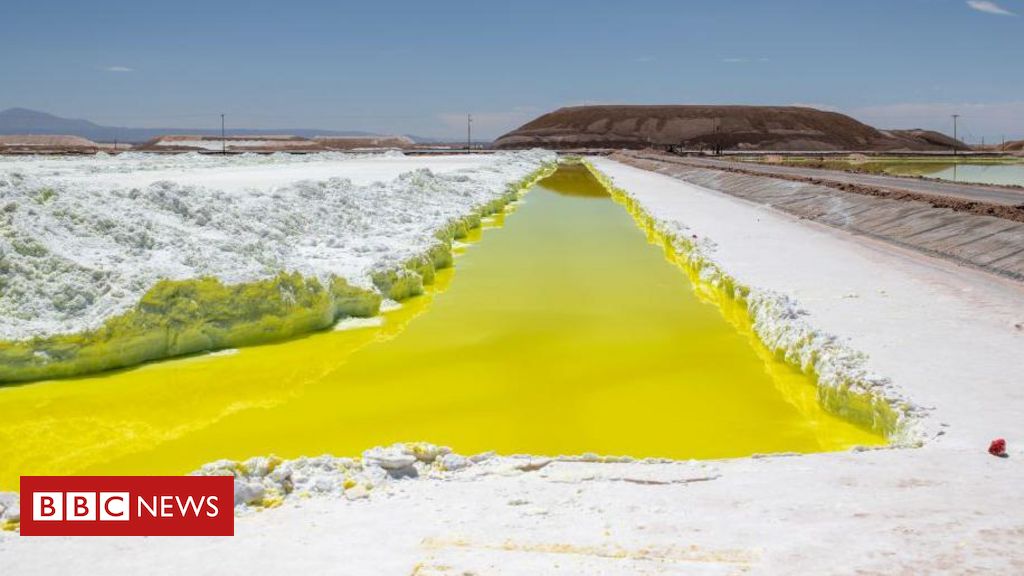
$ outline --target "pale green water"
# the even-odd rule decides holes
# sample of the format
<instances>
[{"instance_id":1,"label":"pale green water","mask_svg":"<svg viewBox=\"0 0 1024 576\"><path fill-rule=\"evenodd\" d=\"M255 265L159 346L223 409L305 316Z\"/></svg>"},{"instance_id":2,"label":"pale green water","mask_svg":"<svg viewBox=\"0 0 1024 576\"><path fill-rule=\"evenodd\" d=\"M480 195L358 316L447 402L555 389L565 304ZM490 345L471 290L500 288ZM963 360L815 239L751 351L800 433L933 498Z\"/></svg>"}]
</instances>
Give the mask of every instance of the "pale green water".
<instances>
[{"instance_id":1,"label":"pale green water","mask_svg":"<svg viewBox=\"0 0 1024 576\"><path fill-rule=\"evenodd\" d=\"M1003 185L1017 185L1024 186L1024 164L974 164L962 163L956 164L930 163L915 163L911 164L895 164L891 167L886 169L887 172L898 175L919 175L958 182Z\"/></svg>"}]
</instances>

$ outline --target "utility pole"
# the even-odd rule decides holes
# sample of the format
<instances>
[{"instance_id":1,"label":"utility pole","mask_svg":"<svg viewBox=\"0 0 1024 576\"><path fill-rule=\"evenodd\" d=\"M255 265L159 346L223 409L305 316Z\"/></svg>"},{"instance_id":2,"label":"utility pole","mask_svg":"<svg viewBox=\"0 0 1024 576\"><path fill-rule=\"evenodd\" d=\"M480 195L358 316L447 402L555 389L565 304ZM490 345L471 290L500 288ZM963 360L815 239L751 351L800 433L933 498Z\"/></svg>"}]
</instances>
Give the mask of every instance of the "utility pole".
<instances>
[{"instance_id":1,"label":"utility pole","mask_svg":"<svg viewBox=\"0 0 1024 576\"><path fill-rule=\"evenodd\" d=\"M714 120L714 155L718 156L721 155L721 151L722 149L720 139L720 118L717 116Z\"/></svg>"},{"instance_id":2,"label":"utility pole","mask_svg":"<svg viewBox=\"0 0 1024 576\"><path fill-rule=\"evenodd\" d=\"M226 154L226 147L225 124L225 114L221 112L221 116L222 148L222 154Z\"/></svg>"},{"instance_id":3,"label":"utility pole","mask_svg":"<svg viewBox=\"0 0 1024 576\"><path fill-rule=\"evenodd\" d=\"M954 156L957 156L958 151L957 136L957 121L960 115L958 114L952 114L953 121L953 125L954 129L953 134L954 141L953 146L954 152Z\"/></svg>"},{"instance_id":4,"label":"utility pole","mask_svg":"<svg viewBox=\"0 0 1024 576\"><path fill-rule=\"evenodd\" d=\"M471 136L472 115L467 113L467 152L471 152L472 141Z\"/></svg>"}]
</instances>

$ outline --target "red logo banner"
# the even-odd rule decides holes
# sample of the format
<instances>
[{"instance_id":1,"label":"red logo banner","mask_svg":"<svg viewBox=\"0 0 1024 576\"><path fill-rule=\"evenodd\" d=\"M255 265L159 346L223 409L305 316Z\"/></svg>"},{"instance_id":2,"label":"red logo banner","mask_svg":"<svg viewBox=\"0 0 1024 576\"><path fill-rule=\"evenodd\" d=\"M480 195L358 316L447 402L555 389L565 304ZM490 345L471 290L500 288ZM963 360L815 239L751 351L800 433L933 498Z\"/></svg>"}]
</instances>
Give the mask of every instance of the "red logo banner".
<instances>
[{"instance_id":1,"label":"red logo banner","mask_svg":"<svg viewBox=\"0 0 1024 576\"><path fill-rule=\"evenodd\" d=\"M21 476L21 508L20 531L22 536L231 536L234 532L234 479L227 476Z\"/></svg>"}]
</instances>

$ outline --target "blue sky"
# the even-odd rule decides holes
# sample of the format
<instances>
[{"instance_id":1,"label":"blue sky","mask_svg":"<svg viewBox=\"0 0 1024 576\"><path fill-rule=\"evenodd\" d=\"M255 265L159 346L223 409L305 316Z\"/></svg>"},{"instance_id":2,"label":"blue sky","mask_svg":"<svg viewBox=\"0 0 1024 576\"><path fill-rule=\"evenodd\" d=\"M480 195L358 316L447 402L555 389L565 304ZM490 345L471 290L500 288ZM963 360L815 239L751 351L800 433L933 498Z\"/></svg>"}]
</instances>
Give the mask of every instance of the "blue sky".
<instances>
[{"instance_id":1,"label":"blue sky","mask_svg":"<svg viewBox=\"0 0 1024 576\"><path fill-rule=\"evenodd\" d=\"M465 112L473 112L477 134L492 138L552 108L583 103L697 103L804 104L842 111L880 127L949 128L949 113L960 112L963 134L974 140L1024 136L1024 0L879 0L559 1L475 2L450 1L306 2L302 0L194 2L4 0L0 7L0 109L18 105L107 124L156 127L214 127L224 111L231 125L242 127L322 127L454 137L464 134Z\"/></svg>"}]
</instances>

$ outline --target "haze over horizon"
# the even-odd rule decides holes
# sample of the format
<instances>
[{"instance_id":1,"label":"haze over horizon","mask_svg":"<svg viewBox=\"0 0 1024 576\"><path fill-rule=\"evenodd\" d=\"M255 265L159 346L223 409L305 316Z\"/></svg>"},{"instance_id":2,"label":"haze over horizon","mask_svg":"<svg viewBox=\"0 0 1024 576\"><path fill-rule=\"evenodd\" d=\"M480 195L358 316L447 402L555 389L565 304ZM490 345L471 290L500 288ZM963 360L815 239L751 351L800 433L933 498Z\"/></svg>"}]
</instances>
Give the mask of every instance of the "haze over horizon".
<instances>
[{"instance_id":1,"label":"haze over horizon","mask_svg":"<svg viewBox=\"0 0 1024 576\"><path fill-rule=\"evenodd\" d=\"M499 6L459 1L436 4L392 2L384 6L350 6L325 2L222 2L212 5L190 1L155 6L123 1L84 4L57 0L4 6L0 23L0 62L5 72L0 108L23 107L112 126L179 128L218 128L221 111L235 128L318 128L458 138L465 134L465 114L473 113L475 136L490 140L539 115L562 106L590 103L798 104L842 112L879 128L923 128L950 132L950 114L961 113L960 135L972 143L1024 137L1024 76L1012 63L1023 61L1024 1L911 0L897 3L878 0L844 3L798 0L771 3L742 0L715 3L643 1L615 5L580 2L547 3L530 0Z\"/></svg>"}]
</instances>

